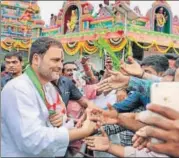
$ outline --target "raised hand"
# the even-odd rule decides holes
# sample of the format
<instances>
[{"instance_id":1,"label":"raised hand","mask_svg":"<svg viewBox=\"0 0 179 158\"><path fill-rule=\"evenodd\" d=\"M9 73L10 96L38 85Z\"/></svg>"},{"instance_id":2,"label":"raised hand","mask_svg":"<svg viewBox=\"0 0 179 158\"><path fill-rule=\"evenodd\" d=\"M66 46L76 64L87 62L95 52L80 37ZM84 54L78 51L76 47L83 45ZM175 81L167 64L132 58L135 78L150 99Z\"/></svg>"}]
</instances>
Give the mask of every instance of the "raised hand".
<instances>
[{"instance_id":1,"label":"raised hand","mask_svg":"<svg viewBox=\"0 0 179 158\"><path fill-rule=\"evenodd\" d=\"M146 138L139 136L136 134L135 134L132 139L133 145L133 147L139 149L137 150L142 150L142 149L147 147L147 143L151 142L150 141L150 138Z\"/></svg>"},{"instance_id":2,"label":"raised hand","mask_svg":"<svg viewBox=\"0 0 179 158\"><path fill-rule=\"evenodd\" d=\"M154 116L148 117L147 122L147 123L149 126L144 127L137 132L136 134L141 135L139 136L151 137L156 138L162 141L162 142L155 144L151 142L147 144L147 148L152 151L169 155L170 156L179 157L179 151L178 153L179 145L179 112L174 110L167 107L156 105L152 104L154 105L151 105L147 106L147 109L156 113L162 116L159 121L156 115ZM141 121L145 123L143 120L139 120Z\"/></svg>"},{"instance_id":3,"label":"raised hand","mask_svg":"<svg viewBox=\"0 0 179 158\"><path fill-rule=\"evenodd\" d=\"M111 143L107 135L102 127L101 126L101 131L102 135L100 136L93 136L85 138L85 142L87 145L88 149L100 151L108 151L110 147Z\"/></svg>"},{"instance_id":4,"label":"raised hand","mask_svg":"<svg viewBox=\"0 0 179 158\"><path fill-rule=\"evenodd\" d=\"M108 110L93 109L91 112L90 120L98 122L99 125L112 124L117 124L118 122L118 112L113 108L111 104L108 103L107 106L108 106Z\"/></svg>"},{"instance_id":5,"label":"raised hand","mask_svg":"<svg viewBox=\"0 0 179 158\"><path fill-rule=\"evenodd\" d=\"M86 117L87 115L86 119L83 123L82 128L90 134L92 134L94 132L100 127L99 124L91 120L90 121L91 109L87 109L89 110L86 110Z\"/></svg>"},{"instance_id":6,"label":"raised hand","mask_svg":"<svg viewBox=\"0 0 179 158\"><path fill-rule=\"evenodd\" d=\"M81 62L81 64L86 64L89 59L89 57L82 57Z\"/></svg>"},{"instance_id":7,"label":"raised hand","mask_svg":"<svg viewBox=\"0 0 179 158\"><path fill-rule=\"evenodd\" d=\"M75 126L76 128L80 128L81 127L83 122L85 121L86 117L86 112L84 112L84 113L78 120Z\"/></svg>"},{"instance_id":8,"label":"raised hand","mask_svg":"<svg viewBox=\"0 0 179 158\"><path fill-rule=\"evenodd\" d=\"M132 57L128 57L128 62L129 60L130 64L128 64L123 61L121 61L121 70L129 75L136 76L137 77L141 77L143 72L142 68L141 67L137 62L138 61L135 61Z\"/></svg>"},{"instance_id":9,"label":"raised hand","mask_svg":"<svg viewBox=\"0 0 179 158\"><path fill-rule=\"evenodd\" d=\"M116 72L109 70L108 71L108 72L111 76L112 74L112 76L108 78L103 80L99 83L97 84L99 92L100 91L106 92L114 89L115 89L127 87L129 82L130 77L128 76L123 75L121 72Z\"/></svg>"}]
</instances>

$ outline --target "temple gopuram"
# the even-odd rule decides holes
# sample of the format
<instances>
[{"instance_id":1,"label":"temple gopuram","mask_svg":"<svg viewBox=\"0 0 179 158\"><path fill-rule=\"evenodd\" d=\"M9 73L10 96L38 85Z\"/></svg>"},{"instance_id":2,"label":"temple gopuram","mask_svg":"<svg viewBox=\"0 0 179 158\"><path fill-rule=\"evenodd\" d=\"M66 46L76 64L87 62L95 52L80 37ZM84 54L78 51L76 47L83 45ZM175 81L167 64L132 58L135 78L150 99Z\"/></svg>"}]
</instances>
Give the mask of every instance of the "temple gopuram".
<instances>
[{"instance_id":1,"label":"temple gopuram","mask_svg":"<svg viewBox=\"0 0 179 158\"><path fill-rule=\"evenodd\" d=\"M25 58L28 54L28 51L31 44L33 40L41 36L42 31L44 24L45 24L43 20L41 20L40 13L40 9L37 3L37 1L29 1L25 0L27 1L2 1L1 4L1 46L2 52L1 50L0 57L1 57L7 52L13 50L15 50L21 52Z\"/></svg>"}]
</instances>

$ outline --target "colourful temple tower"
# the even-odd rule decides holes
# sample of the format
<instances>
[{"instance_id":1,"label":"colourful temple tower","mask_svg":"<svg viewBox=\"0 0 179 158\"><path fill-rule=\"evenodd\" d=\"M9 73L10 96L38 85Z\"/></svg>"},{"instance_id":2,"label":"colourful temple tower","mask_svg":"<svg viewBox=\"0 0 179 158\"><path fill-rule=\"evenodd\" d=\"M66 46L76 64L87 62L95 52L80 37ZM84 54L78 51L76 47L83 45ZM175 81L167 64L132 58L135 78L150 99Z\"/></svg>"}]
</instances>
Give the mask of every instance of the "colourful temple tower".
<instances>
[{"instance_id":1,"label":"colourful temple tower","mask_svg":"<svg viewBox=\"0 0 179 158\"><path fill-rule=\"evenodd\" d=\"M28 52L28 50L32 40L40 36L42 29L44 25L44 21L41 20L40 13L40 9L37 3L37 1L30 1L27 0L23 1L2 1L1 4L1 46L2 50L0 54L1 58L6 52L13 50L16 50L20 52ZM25 57L28 53L24 53Z\"/></svg>"}]
</instances>

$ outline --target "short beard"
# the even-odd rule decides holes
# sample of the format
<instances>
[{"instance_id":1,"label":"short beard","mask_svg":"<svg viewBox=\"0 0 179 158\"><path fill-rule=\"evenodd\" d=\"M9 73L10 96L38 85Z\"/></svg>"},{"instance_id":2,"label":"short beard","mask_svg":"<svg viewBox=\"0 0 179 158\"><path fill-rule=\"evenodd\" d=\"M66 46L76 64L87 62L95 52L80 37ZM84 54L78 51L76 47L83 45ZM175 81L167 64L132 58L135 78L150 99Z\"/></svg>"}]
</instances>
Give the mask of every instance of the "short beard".
<instances>
[{"instance_id":1,"label":"short beard","mask_svg":"<svg viewBox=\"0 0 179 158\"><path fill-rule=\"evenodd\" d=\"M38 71L41 77L50 82L50 81L57 80L61 77L59 75L58 72L53 72L52 68L51 70L50 68L48 72L42 67L44 66L39 65L38 67Z\"/></svg>"}]
</instances>

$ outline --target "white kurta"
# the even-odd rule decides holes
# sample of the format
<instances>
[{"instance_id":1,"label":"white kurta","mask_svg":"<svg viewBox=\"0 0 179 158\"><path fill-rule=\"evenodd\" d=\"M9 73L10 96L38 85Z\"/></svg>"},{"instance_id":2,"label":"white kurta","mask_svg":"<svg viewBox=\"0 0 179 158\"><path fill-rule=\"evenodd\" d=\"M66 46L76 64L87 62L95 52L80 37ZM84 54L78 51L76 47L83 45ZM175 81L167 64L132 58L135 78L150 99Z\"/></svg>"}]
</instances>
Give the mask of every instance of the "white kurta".
<instances>
[{"instance_id":1,"label":"white kurta","mask_svg":"<svg viewBox=\"0 0 179 158\"><path fill-rule=\"evenodd\" d=\"M69 144L69 135L68 130L64 127L59 128L49 127L47 125L49 121L48 120L49 115L46 106L40 96L38 92L31 81L26 74L24 74L8 82L1 93L1 112L2 116L1 125L2 130L1 139L1 157L30 157L34 156L41 157L47 157L64 156L66 152L67 148Z\"/></svg>"}]
</instances>

